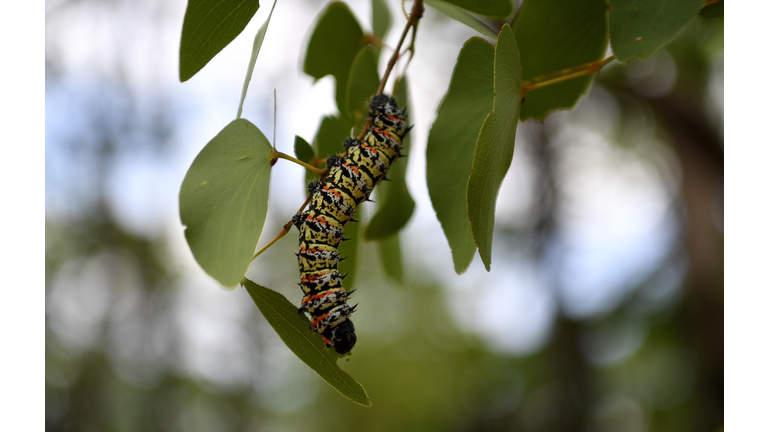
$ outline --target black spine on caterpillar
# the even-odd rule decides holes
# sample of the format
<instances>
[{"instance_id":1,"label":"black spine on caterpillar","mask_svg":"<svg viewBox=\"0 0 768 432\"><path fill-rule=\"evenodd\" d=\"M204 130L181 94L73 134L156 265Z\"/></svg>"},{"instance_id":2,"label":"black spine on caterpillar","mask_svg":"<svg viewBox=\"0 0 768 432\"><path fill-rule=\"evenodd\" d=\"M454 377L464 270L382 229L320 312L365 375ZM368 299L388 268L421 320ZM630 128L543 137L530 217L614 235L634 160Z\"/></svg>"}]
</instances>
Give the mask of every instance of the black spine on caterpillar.
<instances>
[{"instance_id":1,"label":"black spine on caterpillar","mask_svg":"<svg viewBox=\"0 0 768 432\"><path fill-rule=\"evenodd\" d=\"M361 141L350 137L344 142L346 156L332 156L327 159L328 172L323 182L313 182L307 187L311 198L307 211L293 217L293 222L299 230L299 252L297 253L301 278L299 285L304 293L299 313L308 313L311 318L310 329L321 334L327 347L334 347L339 354L345 354L351 351L357 340L355 329L350 317L356 306L351 307L346 304L351 292L346 292L342 286L343 276L338 273L338 263L344 259L339 256L338 245L344 238L344 225L351 220L358 205L367 200L376 185L384 179L391 165L400 154L403 136L411 129L407 126L405 113L397 107L395 100L385 95L376 95L370 102L371 127Z\"/></svg>"}]
</instances>

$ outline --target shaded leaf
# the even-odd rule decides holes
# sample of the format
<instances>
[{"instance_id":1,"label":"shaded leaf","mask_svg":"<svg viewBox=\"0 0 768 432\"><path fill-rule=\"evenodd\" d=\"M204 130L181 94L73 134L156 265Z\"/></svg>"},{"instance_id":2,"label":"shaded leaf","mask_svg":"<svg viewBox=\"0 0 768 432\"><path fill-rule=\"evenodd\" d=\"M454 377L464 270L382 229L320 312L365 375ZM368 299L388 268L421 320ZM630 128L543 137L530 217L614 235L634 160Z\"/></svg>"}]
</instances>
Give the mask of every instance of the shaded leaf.
<instances>
[{"instance_id":1,"label":"shaded leaf","mask_svg":"<svg viewBox=\"0 0 768 432\"><path fill-rule=\"evenodd\" d=\"M372 29L374 35L383 40L386 36L391 26L391 14L388 6L386 0L372 0Z\"/></svg>"},{"instance_id":2,"label":"shaded leaf","mask_svg":"<svg viewBox=\"0 0 768 432\"><path fill-rule=\"evenodd\" d=\"M497 35L494 31L485 24L458 6L438 0L425 0L425 3L451 18L466 25L471 28L488 37L495 39Z\"/></svg>"},{"instance_id":3,"label":"shaded leaf","mask_svg":"<svg viewBox=\"0 0 768 432\"><path fill-rule=\"evenodd\" d=\"M370 401L363 387L348 374L339 368L336 362L339 357L335 350L326 348L320 335L309 329L310 322L304 314L297 313L297 307L290 303L284 296L270 289L260 286L249 280L244 280L243 285L267 321L290 350L303 362L314 371L326 382L341 394L354 402L364 406L371 406Z\"/></svg>"},{"instance_id":4,"label":"shaded leaf","mask_svg":"<svg viewBox=\"0 0 768 432\"><path fill-rule=\"evenodd\" d=\"M467 188L467 201L469 217L471 222L473 235L486 269L490 271L492 240L495 218L495 210L499 189L512 161L516 131L521 106L520 93L522 82L522 68L515 38L509 26L505 24L500 32L495 50L494 65L494 95L493 111L489 113L483 124L474 153L472 169Z\"/></svg>"},{"instance_id":5,"label":"shaded leaf","mask_svg":"<svg viewBox=\"0 0 768 432\"><path fill-rule=\"evenodd\" d=\"M603 59L608 45L607 14L607 6L604 0L537 0L527 2L519 16L514 29L523 69L523 79L525 80ZM581 96L585 94L597 73L571 79L534 90L526 94L521 115L521 119L532 118L543 120L551 110L573 107Z\"/></svg>"},{"instance_id":6,"label":"shaded leaf","mask_svg":"<svg viewBox=\"0 0 768 432\"><path fill-rule=\"evenodd\" d=\"M347 81L352 64L357 54L366 43L365 37L356 19L346 4L339 2L331 2L321 13L308 45L304 63L304 72L313 77L319 79L329 74L334 76L336 80L336 99L339 110L344 110L346 102Z\"/></svg>"},{"instance_id":7,"label":"shaded leaf","mask_svg":"<svg viewBox=\"0 0 768 432\"><path fill-rule=\"evenodd\" d=\"M310 144L305 141L302 137L296 135L294 145L294 153L297 159L310 164L315 157L315 153L314 150Z\"/></svg>"},{"instance_id":8,"label":"shaded leaf","mask_svg":"<svg viewBox=\"0 0 768 432\"><path fill-rule=\"evenodd\" d=\"M426 151L426 167L427 183L432 204L452 251L455 272L462 273L469 267L477 249L472 234L467 208L467 186L472 168L473 155L480 131L484 121L493 108L494 84L494 46L479 37L472 37L465 42L457 60L448 90L438 110L437 118L430 131Z\"/></svg>"},{"instance_id":9,"label":"shaded leaf","mask_svg":"<svg viewBox=\"0 0 768 432\"><path fill-rule=\"evenodd\" d=\"M184 82L193 76L238 35L239 35L259 8L259 0L189 0L183 24L180 49L180 60L179 65L180 81Z\"/></svg>"},{"instance_id":10,"label":"shaded leaf","mask_svg":"<svg viewBox=\"0 0 768 432\"><path fill-rule=\"evenodd\" d=\"M370 100L377 90L379 85L379 76L377 70L377 59L375 49L370 46L366 46L359 51L352 64L350 71L346 93L347 97L345 106L344 115L351 120L356 125L363 123L367 118L369 109L368 106Z\"/></svg>"},{"instance_id":11,"label":"shaded leaf","mask_svg":"<svg viewBox=\"0 0 768 432\"><path fill-rule=\"evenodd\" d=\"M379 240L389 237L401 230L411 218L415 208L415 202L409 193L405 179L408 161L407 157L397 159L391 166L387 176L392 181L382 181L377 187L377 211L366 226L364 237L369 240ZM407 79L403 78L396 86L395 98L400 108L409 108L410 113L414 111L409 105ZM411 132L405 136L402 144L406 152L411 150ZM409 123L413 123L413 119L409 119Z\"/></svg>"},{"instance_id":12,"label":"shaded leaf","mask_svg":"<svg viewBox=\"0 0 768 432\"><path fill-rule=\"evenodd\" d=\"M466 10L480 15L492 17L503 18L510 16L512 13L512 5L511 0L443 0L446 2L454 5Z\"/></svg>"},{"instance_id":13,"label":"shaded leaf","mask_svg":"<svg viewBox=\"0 0 768 432\"><path fill-rule=\"evenodd\" d=\"M179 197L181 222L186 226L185 236L196 260L207 273L224 286L235 286L242 278L250 263L259 239L267 214L272 147L263 134L256 126L244 119L237 119L228 125L202 149L191 165L183 181Z\"/></svg>"},{"instance_id":14,"label":"shaded leaf","mask_svg":"<svg viewBox=\"0 0 768 432\"><path fill-rule=\"evenodd\" d=\"M343 142L346 138L350 137L350 133L352 128L352 123L345 119L333 116L323 118L315 140L315 146L319 158L323 159L334 154L340 154L344 152Z\"/></svg>"},{"instance_id":15,"label":"shaded leaf","mask_svg":"<svg viewBox=\"0 0 768 432\"><path fill-rule=\"evenodd\" d=\"M383 269L385 273L388 277L402 285L404 284L404 277L400 239L400 235L396 234L378 242L379 253Z\"/></svg>"},{"instance_id":16,"label":"shaded leaf","mask_svg":"<svg viewBox=\"0 0 768 432\"><path fill-rule=\"evenodd\" d=\"M706 0L645 0L641 1L631 0L610 0L611 7L609 14L611 47L618 60L624 62L636 56L646 59L662 49L678 36L694 19L704 4Z\"/></svg>"},{"instance_id":17,"label":"shaded leaf","mask_svg":"<svg viewBox=\"0 0 768 432\"><path fill-rule=\"evenodd\" d=\"M255 36L248 68L244 82L236 118L241 118L242 108L247 91L248 85L251 79L256 60L258 56L262 44L277 0L274 0L274 3L266 20L257 32L256 36Z\"/></svg>"},{"instance_id":18,"label":"shaded leaf","mask_svg":"<svg viewBox=\"0 0 768 432\"><path fill-rule=\"evenodd\" d=\"M324 159L331 155L343 153L344 149L343 144L344 140L349 137L352 126L352 122L338 117L333 116L329 117L324 117L314 141L313 146L319 159ZM306 171L306 182L318 179L320 177L310 171ZM324 168L326 164L322 163L319 167Z\"/></svg>"}]
</instances>

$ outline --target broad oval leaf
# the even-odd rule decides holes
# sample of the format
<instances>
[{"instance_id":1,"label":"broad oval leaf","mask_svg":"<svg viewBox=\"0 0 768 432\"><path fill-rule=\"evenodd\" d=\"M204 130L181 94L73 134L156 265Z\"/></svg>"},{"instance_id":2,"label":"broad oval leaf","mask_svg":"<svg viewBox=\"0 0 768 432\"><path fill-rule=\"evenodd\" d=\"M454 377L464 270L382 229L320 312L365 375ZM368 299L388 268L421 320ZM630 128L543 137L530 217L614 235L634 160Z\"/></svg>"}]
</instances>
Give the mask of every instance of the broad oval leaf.
<instances>
[{"instance_id":1,"label":"broad oval leaf","mask_svg":"<svg viewBox=\"0 0 768 432\"><path fill-rule=\"evenodd\" d=\"M607 5L604 0L538 0L526 2L515 25L514 33L518 46L523 69L523 79L526 80L604 59L608 44L607 13ZM526 94L522 109L521 119L532 118L543 120L550 111L573 107L582 95L585 94L597 73L568 80L536 89Z\"/></svg>"},{"instance_id":2,"label":"broad oval leaf","mask_svg":"<svg viewBox=\"0 0 768 432\"><path fill-rule=\"evenodd\" d=\"M395 234L403 228L411 218L415 208L415 202L409 193L405 179L408 160L408 157L397 159L390 168L387 177L392 181L382 181L377 187L377 211L366 227L364 237L369 240L382 240ZM409 108L410 113L415 111L409 105L407 79L403 78L396 86L395 98L400 108ZM411 150L411 133L404 137L402 144L406 152ZM409 123L413 124L413 119L409 119Z\"/></svg>"},{"instance_id":3,"label":"broad oval leaf","mask_svg":"<svg viewBox=\"0 0 768 432\"><path fill-rule=\"evenodd\" d=\"M504 18L510 16L512 13L512 4L511 0L444 0L445 2L450 3L468 11L485 16L500 18Z\"/></svg>"},{"instance_id":4,"label":"broad oval leaf","mask_svg":"<svg viewBox=\"0 0 768 432\"><path fill-rule=\"evenodd\" d=\"M641 1L631 0L610 0L610 38L612 50L619 61L625 62L636 56L646 59L661 50L673 40L693 21L704 4L706 0L645 0Z\"/></svg>"},{"instance_id":5,"label":"broad oval leaf","mask_svg":"<svg viewBox=\"0 0 768 432\"><path fill-rule=\"evenodd\" d=\"M183 181L179 197L181 222L186 226L185 236L196 260L207 273L222 285L229 287L234 286L242 279L251 261L266 218L269 188L272 148L267 139L257 127L245 119L237 119L228 125L202 149L191 165Z\"/></svg>"},{"instance_id":6,"label":"broad oval leaf","mask_svg":"<svg viewBox=\"0 0 768 432\"><path fill-rule=\"evenodd\" d=\"M352 64L348 81L346 95L346 102L344 112L345 116L352 120L355 125L359 125L367 118L369 109L368 105L371 98L377 91L379 84L379 76L377 70L377 57L374 48L370 46L366 46L361 49L356 56ZM358 127L362 130L362 125Z\"/></svg>"},{"instance_id":7,"label":"broad oval leaf","mask_svg":"<svg viewBox=\"0 0 768 432\"><path fill-rule=\"evenodd\" d=\"M183 24L181 39L179 71L181 83L188 80L200 70L217 54L237 36L242 32L259 7L259 0L189 0Z\"/></svg>"},{"instance_id":8,"label":"broad oval leaf","mask_svg":"<svg viewBox=\"0 0 768 432\"><path fill-rule=\"evenodd\" d=\"M479 134L484 121L493 108L494 84L494 46L480 37L472 37L466 41L458 57L448 90L438 110L437 117L430 131L426 151L426 167L427 183L431 202L445 234L452 252L455 271L460 274L468 268L477 250L468 217L466 194L468 181L472 168L472 160Z\"/></svg>"},{"instance_id":9,"label":"broad oval leaf","mask_svg":"<svg viewBox=\"0 0 768 432\"><path fill-rule=\"evenodd\" d=\"M310 323L306 315L297 313L297 307L292 304L282 295L270 289L260 286L249 280L243 280L243 285L262 314L288 348L303 362L314 371L326 382L341 394L354 402L367 407L371 405L370 401L363 387L348 374L339 368L336 362L340 356L332 349L326 348L320 335L309 330Z\"/></svg>"},{"instance_id":10,"label":"broad oval leaf","mask_svg":"<svg viewBox=\"0 0 768 432\"><path fill-rule=\"evenodd\" d=\"M495 39L498 35L494 31L485 24L458 6L438 0L425 0L425 3L451 18L466 25L471 28L488 37Z\"/></svg>"},{"instance_id":11,"label":"broad oval leaf","mask_svg":"<svg viewBox=\"0 0 768 432\"><path fill-rule=\"evenodd\" d=\"M494 95L493 111L489 113L482 127L475 150L472 165L472 172L469 178L467 189L467 201L469 217L471 222L473 235L486 269L490 272L492 240L495 218L495 210L499 189L512 161L516 131L521 106L520 91L522 83L522 69L515 37L509 26L505 24L502 28L495 48L494 67Z\"/></svg>"},{"instance_id":12,"label":"broad oval leaf","mask_svg":"<svg viewBox=\"0 0 768 432\"><path fill-rule=\"evenodd\" d=\"M347 82L350 70L355 57L362 47L366 45L366 39L358 22L346 4L339 2L331 2L320 15L309 42L304 62L304 72L318 80L329 74L334 76L336 80L336 96L337 106L341 112L346 107L346 98Z\"/></svg>"}]
</instances>

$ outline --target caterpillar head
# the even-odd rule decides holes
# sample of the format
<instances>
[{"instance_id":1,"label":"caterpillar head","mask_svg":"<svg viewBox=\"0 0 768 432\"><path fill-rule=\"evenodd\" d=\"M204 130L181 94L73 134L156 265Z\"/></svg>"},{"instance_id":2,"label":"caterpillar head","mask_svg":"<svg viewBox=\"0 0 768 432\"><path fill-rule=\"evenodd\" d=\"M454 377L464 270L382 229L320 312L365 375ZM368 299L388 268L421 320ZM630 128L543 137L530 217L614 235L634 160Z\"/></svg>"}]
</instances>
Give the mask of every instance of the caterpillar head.
<instances>
[{"instance_id":1,"label":"caterpillar head","mask_svg":"<svg viewBox=\"0 0 768 432\"><path fill-rule=\"evenodd\" d=\"M372 97L370 104L370 108L373 115L380 114L387 116L394 116L400 118L406 117L404 111L399 109L394 97L391 98L383 94Z\"/></svg>"},{"instance_id":2,"label":"caterpillar head","mask_svg":"<svg viewBox=\"0 0 768 432\"><path fill-rule=\"evenodd\" d=\"M352 350L357 340L354 326L351 320L347 319L333 329L329 329L330 335L328 338L338 354L346 354Z\"/></svg>"}]
</instances>

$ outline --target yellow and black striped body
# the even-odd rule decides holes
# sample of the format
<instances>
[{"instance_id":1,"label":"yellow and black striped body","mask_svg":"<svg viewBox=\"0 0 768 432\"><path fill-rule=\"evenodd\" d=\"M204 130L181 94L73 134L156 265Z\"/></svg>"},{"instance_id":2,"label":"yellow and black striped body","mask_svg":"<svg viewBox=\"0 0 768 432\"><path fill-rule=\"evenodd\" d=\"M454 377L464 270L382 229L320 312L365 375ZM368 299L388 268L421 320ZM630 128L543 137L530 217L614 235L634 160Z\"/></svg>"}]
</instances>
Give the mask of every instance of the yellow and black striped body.
<instances>
[{"instance_id":1,"label":"yellow and black striped body","mask_svg":"<svg viewBox=\"0 0 768 432\"><path fill-rule=\"evenodd\" d=\"M308 312L311 318L311 329L321 334L327 347L334 347L339 354L347 354L357 341L354 326L349 318L355 308L345 304L351 292L346 292L342 286L343 276L338 273L338 264L342 259L338 252L338 246L344 239L344 225L351 220L358 205L367 200L376 185L384 179L391 165L400 154L403 136L411 129L407 126L405 113L397 107L395 100L384 95L378 95L373 98L370 104L371 127L361 141L353 138L345 140L346 156L332 156L327 159L328 172L323 182L311 182L308 187L311 198L306 212L294 216L293 221L299 230L299 248L298 257L301 276L300 286L304 293L299 313Z\"/></svg>"}]
</instances>

